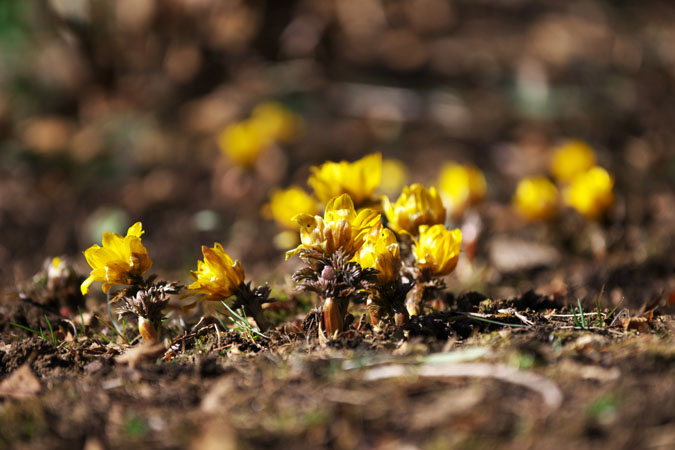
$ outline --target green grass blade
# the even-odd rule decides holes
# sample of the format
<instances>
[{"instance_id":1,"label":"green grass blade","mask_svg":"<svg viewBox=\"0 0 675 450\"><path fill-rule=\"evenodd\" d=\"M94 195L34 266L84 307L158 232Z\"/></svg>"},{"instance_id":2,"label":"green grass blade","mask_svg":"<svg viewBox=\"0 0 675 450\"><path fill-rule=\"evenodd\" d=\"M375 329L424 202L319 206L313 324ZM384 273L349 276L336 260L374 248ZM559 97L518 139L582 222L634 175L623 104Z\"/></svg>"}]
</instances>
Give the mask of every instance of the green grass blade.
<instances>
[{"instance_id":1,"label":"green grass blade","mask_svg":"<svg viewBox=\"0 0 675 450\"><path fill-rule=\"evenodd\" d=\"M99 337L103 339L108 342L108 343L113 344L112 340L102 334L98 333L94 335L96 336L94 337Z\"/></svg>"},{"instance_id":2,"label":"green grass blade","mask_svg":"<svg viewBox=\"0 0 675 450\"><path fill-rule=\"evenodd\" d=\"M23 325L15 323L10 323L10 325L20 328L24 330L32 333L39 336L41 334L36 330L35 330Z\"/></svg>"},{"instance_id":3,"label":"green grass blade","mask_svg":"<svg viewBox=\"0 0 675 450\"><path fill-rule=\"evenodd\" d=\"M230 320L241 328L243 324L243 329L249 332L267 339L268 337L262 333L255 329L251 327L247 320L245 319L231 308L223 301L221 301L222 305L235 317L242 323L239 323L230 317ZM243 313L245 314L245 310Z\"/></svg>"},{"instance_id":4,"label":"green grass blade","mask_svg":"<svg viewBox=\"0 0 675 450\"><path fill-rule=\"evenodd\" d=\"M582 328L586 329L587 327L587 325L583 309L580 299L578 299L578 304L580 315Z\"/></svg>"},{"instance_id":5,"label":"green grass blade","mask_svg":"<svg viewBox=\"0 0 675 450\"><path fill-rule=\"evenodd\" d=\"M575 327L581 328L582 327L580 322L577 316L576 311L576 307L572 306L571 308L573 316L573 320Z\"/></svg>"},{"instance_id":6,"label":"green grass blade","mask_svg":"<svg viewBox=\"0 0 675 450\"><path fill-rule=\"evenodd\" d=\"M623 302L624 300L624 298L622 298L619 302L610 312L606 317L605 320L608 321L611 316L612 318L612 316Z\"/></svg>"},{"instance_id":7,"label":"green grass blade","mask_svg":"<svg viewBox=\"0 0 675 450\"><path fill-rule=\"evenodd\" d=\"M47 315L44 315L46 322L47 322L50 333L50 342L55 346L57 346L58 342L54 334L53 329Z\"/></svg>"}]
</instances>

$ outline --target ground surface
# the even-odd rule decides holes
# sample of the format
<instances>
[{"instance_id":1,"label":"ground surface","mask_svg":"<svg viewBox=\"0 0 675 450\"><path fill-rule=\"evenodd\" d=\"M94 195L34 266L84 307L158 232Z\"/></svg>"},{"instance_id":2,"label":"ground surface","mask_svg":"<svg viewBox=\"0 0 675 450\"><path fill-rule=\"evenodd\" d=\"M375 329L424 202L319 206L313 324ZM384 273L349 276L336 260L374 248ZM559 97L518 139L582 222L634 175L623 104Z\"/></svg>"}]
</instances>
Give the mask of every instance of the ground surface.
<instances>
[{"instance_id":1,"label":"ground surface","mask_svg":"<svg viewBox=\"0 0 675 450\"><path fill-rule=\"evenodd\" d=\"M506 301L493 301L473 292L458 297L448 312L423 315L402 328L388 327L377 332L353 329L334 341L323 342L293 330L270 331L266 339L234 330L223 331L216 320L173 340L173 348L118 345L87 332L64 336L57 318L53 319L58 347L39 336L23 337L9 331L0 350L2 406L0 410L0 445L6 448L115 448L144 445L154 448L294 448L400 448L407 445L423 448L597 448L669 448L675 444L675 353L673 316L662 315L616 316L614 326L599 326L597 316L584 312L587 330L575 326L569 308L559 309L552 299L531 293Z\"/></svg>"},{"instance_id":2,"label":"ground surface","mask_svg":"<svg viewBox=\"0 0 675 450\"><path fill-rule=\"evenodd\" d=\"M121 0L116 2L35 2L0 2L0 448L428 448L675 448L675 133L675 52L675 12L668 1L527 1L363 0L270 2ZM473 262L465 251L441 301L405 326L372 331L357 304L351 329L332 342L302 324L317 299L295 294L289 278L299 261L283 261L283 251L272 244L278 228L259 216L272 188L306 184L309 166L330 159L355 159L375 150L399 159L409 168L408 182L436 183L439 167L448 160L474 163L487 174L488 198L464 219L482 224ZM276 328L264 338L194 313L181 317L177 298L170 304L166 346L142 348L131 317L121 338L112 331L104 297L99 291L83 300L77 293L88 268L80 252L100 240L102 231L123 231L138 219L147 231L143 238L159 278L186 283L204 245L218 241L245 266L248 280L269 281L279 302L269 305ZM547 173L551 149L566 138L582 138L594 147L599 163L615 176L615 203L602 222L590 222L565 209L549 223L525 224L508 205L519 177ZM245 118L257 103L279 100L303 118L305 132L296 143L270 150L251 171L235 167L217 150L217 135L227 123ZM46 286L43 261L63 255L76 271L61 286ZM569 316L580 300L585 322ZM43 331L44 338L13 324Z\"/></svg>"}]
</instances>

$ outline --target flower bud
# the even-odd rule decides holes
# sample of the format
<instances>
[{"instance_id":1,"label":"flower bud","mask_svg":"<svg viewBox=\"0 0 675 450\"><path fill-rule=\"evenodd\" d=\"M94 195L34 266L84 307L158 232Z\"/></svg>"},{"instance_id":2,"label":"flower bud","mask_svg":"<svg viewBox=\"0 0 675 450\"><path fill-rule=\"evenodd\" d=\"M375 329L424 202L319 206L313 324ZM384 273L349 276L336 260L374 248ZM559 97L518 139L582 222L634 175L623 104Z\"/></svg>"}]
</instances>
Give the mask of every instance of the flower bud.
<instances>
[{"instance_id":1,"label":"flower bud","mask_svg":"<svg viewBox=\"0 0 675 450\"><path fill-rule=\"evenodd\" d=\"M333 267L329 265L325 265L322 270L321 275L322 280L328 281L332 281L335 277L335 272Z\"/></svg>"},{"instance_id":2,"label":"flower bud","mask_svg":"<svg viewBox=\"0 0 675 450\"><path fill-rule=\"evenodd\" d=\"M342 331L344 320L338 304L333 298L329 297L324 301L323 310L323 315L326 334L331 338L338 332Z\"/></svg>"},{"instance_id":3,"label":"flower bud","mask_svg":"<svg viewBox=\"0 0 675 450\"><path fill-rule=\"evenodd\" d=\"M149 344L153 344L158 342L158 333L156 328L151 321L139 315L138 326L139 332L144 341Z\"/></svg>"}]
</instances>

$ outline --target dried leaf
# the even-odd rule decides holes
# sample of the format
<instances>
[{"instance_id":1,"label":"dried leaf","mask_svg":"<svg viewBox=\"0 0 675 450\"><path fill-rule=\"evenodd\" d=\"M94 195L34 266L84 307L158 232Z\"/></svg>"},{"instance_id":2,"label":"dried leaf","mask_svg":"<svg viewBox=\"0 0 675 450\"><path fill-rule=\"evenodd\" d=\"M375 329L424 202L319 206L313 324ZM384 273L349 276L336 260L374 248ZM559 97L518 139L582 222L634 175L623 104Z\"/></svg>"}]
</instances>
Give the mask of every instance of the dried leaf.
<instances>
[{"instance_id":1,"label":"dried leaf","mask_svg":"<svg viewBox=\"0 0 675 450\"><path fill-rule=\"evenodd\" d=\"M31 397L40 392L41 388L40 382L31 369L29 364L27 363L17 369L7 378L0 383L0 397L8 397L20 399L23 399Z\"/></svg>"}]
</instances>

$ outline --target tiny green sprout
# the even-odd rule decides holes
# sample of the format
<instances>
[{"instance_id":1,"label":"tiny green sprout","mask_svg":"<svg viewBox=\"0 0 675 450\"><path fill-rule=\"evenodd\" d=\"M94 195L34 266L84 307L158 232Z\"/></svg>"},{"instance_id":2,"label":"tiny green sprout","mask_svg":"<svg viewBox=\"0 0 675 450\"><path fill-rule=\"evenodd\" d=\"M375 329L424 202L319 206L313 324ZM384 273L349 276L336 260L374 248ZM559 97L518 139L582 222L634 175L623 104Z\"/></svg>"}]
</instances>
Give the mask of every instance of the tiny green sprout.
<instances>
[{"instance_id":1,"label":"tiny green sprout","mask_svg":"<svg viewBox=\"0 0 675 450\"><path fill-rule=\"evenodd\" d=\"M574 325L578 328L587 329L588 327L583 309L580 298L577 302L579 310L579 316L577 316L577 312L575 307L573 305L572 310Z\"/></svg>"},{"instance_id":2,"label":"tiny green sprout","mask_svg":"<svg viewBox=\"0 0 675 450\"><path fill-rule=\"evenodd\" d=\"M242 308L243 317L239 314L223 301L221 301L222 305L227 309L230 315L228 318L235 326L235 328L242 333L246 334L251 340L255 340L256 337L268 338L269 337L255 329L249 324L247 314L246 316L245 308ZM218 318L223 328L227 328L225 324L219 316Z\"/></svg>"},{"instance_id":3,"label":"tiny green sprout","mask_svg":"<svg viewBox=\"0 0 675 450\"><path fill-rule=\"evenodd\" d=\"M65 344L65 340L62 344L59 344L52 327L50 322L47 316L45 314L45 318L47 322L50 333L49 337L45 334L42 328L40 327L39 331L38 331L26 326L12 322L11 325L29 332L36 335L49 342L53 345L57 347L61 346L61 345Z\"/></svg>"}]
</instances>

